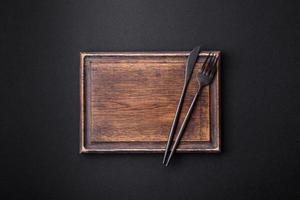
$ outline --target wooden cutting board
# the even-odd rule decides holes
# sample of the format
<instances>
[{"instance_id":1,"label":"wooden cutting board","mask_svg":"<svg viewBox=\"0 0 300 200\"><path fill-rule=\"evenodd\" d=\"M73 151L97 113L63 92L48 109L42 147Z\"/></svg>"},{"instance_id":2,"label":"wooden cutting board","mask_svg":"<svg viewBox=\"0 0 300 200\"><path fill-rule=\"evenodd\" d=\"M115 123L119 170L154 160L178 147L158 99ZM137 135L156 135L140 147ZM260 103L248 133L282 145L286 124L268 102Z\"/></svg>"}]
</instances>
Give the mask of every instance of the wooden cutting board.
<instances>
[{"instance_id":1,"label":"wooden cutting board","mask_svg":"<svg viewBox=\"0 0 300 200\"><path fill-rule=\"evenodd\" d=\"M81 111L80 128L80 153L97 152L163 152L164 150L170 128L183 85L185 65L189 52L154 52L116 53L102 52L100 53L81 53L80 78ZM184 135L178 148L178 152L220 152L220 100L220 62L218 62L218 71L212 84L204 88L195 108ZM192 75L185 98L177 130L178 131L198 86L197 77L198 72L208 52L201 52Z\"/></svg>"}]
</instances>

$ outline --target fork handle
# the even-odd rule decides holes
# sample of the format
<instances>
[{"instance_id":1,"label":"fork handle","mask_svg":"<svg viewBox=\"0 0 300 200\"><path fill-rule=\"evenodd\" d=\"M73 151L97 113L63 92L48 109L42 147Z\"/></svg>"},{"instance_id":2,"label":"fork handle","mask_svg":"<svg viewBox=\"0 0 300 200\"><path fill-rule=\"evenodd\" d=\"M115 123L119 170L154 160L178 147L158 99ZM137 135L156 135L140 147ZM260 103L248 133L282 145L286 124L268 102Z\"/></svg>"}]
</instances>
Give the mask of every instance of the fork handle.
<instances>
[{"instance_id":1,"label":"fork handle","mask_svg":"<svg viewBox=\"0 0 300 200\"><path fill-rule=\"evenodd\" d=\"M188 123L190 117L193 111L194 106L196 105L197 99L202 89L202 87L203 86L199 85L198 89L194 97L187 113L181 126L178 134L176 138L175 143L174 143L170 154L166 163L166 165L167 167L169 163L171 159L171 158L175 152L176 149L178 145L186 127Z\"/></svg>"}]
</instances>

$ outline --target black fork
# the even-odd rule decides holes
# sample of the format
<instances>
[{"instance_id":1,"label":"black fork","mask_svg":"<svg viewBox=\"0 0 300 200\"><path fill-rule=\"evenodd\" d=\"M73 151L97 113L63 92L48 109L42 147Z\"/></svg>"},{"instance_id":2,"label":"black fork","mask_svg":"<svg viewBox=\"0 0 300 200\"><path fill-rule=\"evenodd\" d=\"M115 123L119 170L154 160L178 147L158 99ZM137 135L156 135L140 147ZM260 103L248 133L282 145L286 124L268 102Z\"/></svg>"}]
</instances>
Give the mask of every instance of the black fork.
<instances>
[{"instance_id":1,"label":"black fork","mask_svg":"<svg viewBox=\"0 0 300 200\"><path fill-rule=\"evenodd\" d=\"M190 106L187 113L181 126L178 134L174 143L166 164L167 167L176 149L183 134L187 124L191 115L196 102L197 98L201 92L203 87L211 83L213 79L217 69L216 62L217 64L218 58L214 53L209 53L204 62L200 71L198 75L198 82L199 86Z\"/></svg>"}]
</instances>

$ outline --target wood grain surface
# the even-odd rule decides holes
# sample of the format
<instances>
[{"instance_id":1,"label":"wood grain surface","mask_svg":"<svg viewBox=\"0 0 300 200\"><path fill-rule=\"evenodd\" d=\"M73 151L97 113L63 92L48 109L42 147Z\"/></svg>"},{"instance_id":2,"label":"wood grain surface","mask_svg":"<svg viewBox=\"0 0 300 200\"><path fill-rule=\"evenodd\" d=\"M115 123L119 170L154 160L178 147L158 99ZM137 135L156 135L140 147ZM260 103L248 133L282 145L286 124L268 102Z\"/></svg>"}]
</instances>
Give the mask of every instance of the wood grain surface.
<instances>
[{"instance_id":1,"label":"wood grain surface","mask_svg":"<svg viewBox=\"0 0 300 200\"><path fill-rule=\"evenodd\" d=\"M81 152L162 152L165 145L183 85L185 64L187 59L187 53L183 52L173 52L152 53L81 53L81 103ZM178 151L199 151L204 150L219 151L219 130L218 126L219 104L218 100L219 96L218 72L217 76L212 85L205 87L198 101L186 130ZM198 86L197 77L198 72L204 60L206 54L204 51L200 55L194 69L192 77L189 84L179 122L178 126L178 130ZM213 137L212 135L213 130L217 131Z\"/></svg>"}]
</instances>

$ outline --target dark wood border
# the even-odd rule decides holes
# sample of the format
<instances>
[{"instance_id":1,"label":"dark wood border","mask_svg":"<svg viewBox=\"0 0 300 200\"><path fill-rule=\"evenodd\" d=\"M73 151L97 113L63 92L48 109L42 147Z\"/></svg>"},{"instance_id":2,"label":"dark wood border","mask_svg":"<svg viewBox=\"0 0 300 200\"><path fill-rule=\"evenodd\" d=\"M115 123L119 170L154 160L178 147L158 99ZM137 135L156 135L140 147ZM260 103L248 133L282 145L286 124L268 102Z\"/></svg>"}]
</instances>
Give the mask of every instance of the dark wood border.
<instances>
[{"instance_id":1,"label":"dark wood border","mask_svg":"<svg viewBox=\"0 0 300 200\"><path fill-rule=\"evenodd\" d=\"M134 148L135 144L129 143L132 148L128 148L120 147L120 143L112 144L113 143L108 144L108 148L100 148L96 145L89 144L87 135L89 127L89 125L85 122L89 121L88 116L89 109L87 109L89 105L89 93L87 90L91 89L84 83L88 82L89 77L88 75L90 70L89 67L89 62L87 58L91 57L112 56L182 56L187 56L190 52L81 52L80 55L80 153L161 153L165 151L162 144L145 142L143 145L143 148ZM177 149L177 152L187 152L191 153L200 152L208 152L213 153L220 152L221 148L220 147L220 58L218 62L218 71L215 78L214 82L210 85L210 105L211 118L210 123L211 137L209 142L201 142L200 145L198 141L194 146L193 143L189 143L190 148L181 148ZM198 55L204 56L208 54L208 52L202 52ZM221 56L219 51L213 51ZM126 142L122 143L126 146Z\"/></svg>"}]
</instances>

